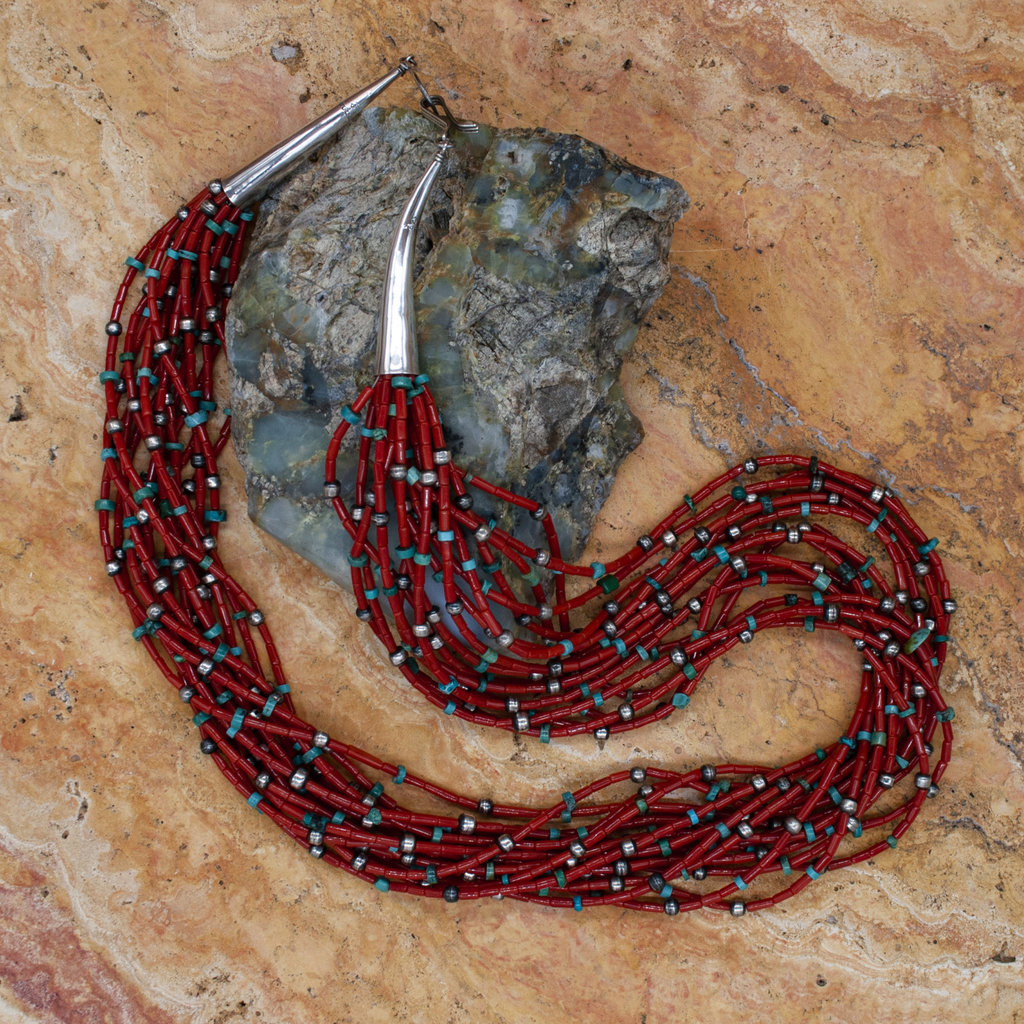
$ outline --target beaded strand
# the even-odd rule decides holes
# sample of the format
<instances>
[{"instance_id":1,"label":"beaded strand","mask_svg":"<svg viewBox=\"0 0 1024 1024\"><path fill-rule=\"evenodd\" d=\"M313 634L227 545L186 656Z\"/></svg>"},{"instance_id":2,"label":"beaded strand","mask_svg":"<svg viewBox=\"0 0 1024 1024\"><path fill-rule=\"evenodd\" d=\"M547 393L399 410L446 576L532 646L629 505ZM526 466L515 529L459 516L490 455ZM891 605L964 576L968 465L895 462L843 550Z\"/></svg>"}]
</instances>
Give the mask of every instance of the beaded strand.
<instances>
[{"instance_id":1,"label":"beaded strand","mask_svg":"<svg viewBox=\"0 0 1024 1024\"><path fill-rule=\"evenodd\" d=\"M929 540L890 491L808 457L766 456L737 466L691 496L616 561L583 567L563 561L550 515L536 503L458 469L424 377L381 377L346 408L327 452L325 492L353 541L349 558L357 607L405 679L443 712L539 739L591 732L600 740L684 709L713 661L766 629L831 630L847 635L864 656L857 709L834 743L783 766L720 763L677 772L660 766L615 771L538 809L455 794L325 733L299 716L264 614L221 564L216 541L223 520L216 462L230 435L230 413L215 402L213 369L224 343L224 320L252 213L233 207L216 181L185 206L131 259L107 325L103 470L96 508L107 571L128 606L134 634L192 712L203 750L248 802L317 857L378 887L455 900L491 896L577 909L606 903L672 915L704 906L739 914L777 904L825 873L893 848L940 781L950 756L953 714L938 689L953 602L933 540ZM474 508L478 502L524 508L540 525L542 545L516 539ZM822 525L830 515L860 525L889 562L889 572ZM351 508L336 478L336 457L349 431L357 432L360 458ZM447 815L408 810L393 794L409 785L445 802ZM584 580L568 597L567 577Z\"/></svg>"}]
</instances>

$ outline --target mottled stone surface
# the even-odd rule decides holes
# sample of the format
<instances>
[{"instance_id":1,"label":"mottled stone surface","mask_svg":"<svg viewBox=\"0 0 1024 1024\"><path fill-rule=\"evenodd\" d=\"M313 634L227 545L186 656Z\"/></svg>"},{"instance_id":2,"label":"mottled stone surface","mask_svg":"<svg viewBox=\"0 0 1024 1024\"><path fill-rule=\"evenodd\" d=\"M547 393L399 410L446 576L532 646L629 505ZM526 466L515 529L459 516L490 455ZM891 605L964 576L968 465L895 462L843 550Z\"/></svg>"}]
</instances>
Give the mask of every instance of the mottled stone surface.
<instances>
[{"instance_id":1,"label":"mottled stone surface","mask_svg":"<svg viewBox=\"0 0 1024 1024\"><path fill-rule=\"evenodd\" d=\"M668 280L667 248L687 199L678 184L619 160L586 140L541 129L497 131L483 125L478 133L457 136L458 147L435 186L418 235L417 312L421 370L429 373L452 452L462 468L528 494L550 508L568 556L580 555L622 459L641 442L642 428L624 400L618 377L640 323ZM344 404L374 377L378 309L389 248L399 213L436 149L437 130L419 114L372 109L264 205L228 315L234 443L245 472L250 512L258 524L338 580L348 581L348 539L322 494L324 451ZM344 447L337 477L347 486L354 478L357 446ZM521 532L509 505L500 525Z\"/></svg>"},{"instance_id":2,"label":"mottled stone surface","mask_svg":"<svg viewBox=\"0 0 1024 1024\"><path fill-rule=\"evenodd\" d=\"M24 1024L89 1021L254 1024L545 1022L809 1021L1019 1024L1024 1018L1024 861L1021 836L1024 742L1024 472L1020 340L1024 333L1024 12L1018 0L775 3L722 0L541 4L534 0L418 0L342 5L269 0L190 2L12 0L0 13L5 83L0 204L0 659L0 1020ZM816 451L841 466L891 479L940 549L959 602L943 686L957 713L955 754L942 789L891 855L823 878L777 910L737 921L706 913L671 920L598 911L572 915L503 903L446 906L383 895L300 854L201 758L188 716L130 634L128 616L104 574L94 519L104 324L122 260L211 175L229 173L411 49L460 113L506 127L538 124L581 135L686 184L694 203L673 239L673 277L643 326L622 378L625 395L645 426L645 442L623 463L586 555L618 553L683 494L752 450ZM301 708L332 732L470 793L547 798L617 765L796 756L831 736L856 699L857 659L825 638L763 637L716 667L683 716L599 749L589 742L527 746L440 716L400 684L343 591L248 522L240 468L225 457L223 558L266 609Z\"/></svg>"}]
</instances>

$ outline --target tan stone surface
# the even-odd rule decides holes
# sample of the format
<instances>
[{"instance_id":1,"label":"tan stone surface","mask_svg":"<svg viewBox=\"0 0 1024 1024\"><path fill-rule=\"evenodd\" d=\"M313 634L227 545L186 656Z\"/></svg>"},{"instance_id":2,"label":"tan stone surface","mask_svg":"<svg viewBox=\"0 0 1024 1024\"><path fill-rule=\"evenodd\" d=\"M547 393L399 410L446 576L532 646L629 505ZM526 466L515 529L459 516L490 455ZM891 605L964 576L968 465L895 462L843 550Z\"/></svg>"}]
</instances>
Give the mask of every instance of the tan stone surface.
<instances>
[{"instance_id":1,"label":"tan stone surface","mask_svg":"<svg viewBox=\"0 0 1024 1024\"><path fill-rule=\"evenodd\" d=\"M0 1021L241 1022L823 1020L1024 1021L1022 866L1022 488L1020 339L1024 315L1024 8L1015 0L799 0L321 2L214 0L9 0L0 16L4 67L0 215L0 641ZM94 523L103 329L122 259L208 177L229 172L411 50L461 114L580 133L682 182L695 201L675 240L673 281L642 332L628 369L629 396L649 435L621 472L593 548L615 552L696 484L752 450L801 450L895 483L941 549L961 607L944 684L957 711L955 761L898 852L825 879L774 911L736 921L708 913L672 920L602 911L576 915L492 902L453 906L383 895L313 861L252 812L201 756L183 709L130 637L127 618L105 576ZM597 749L589 741L540 749L445 720L403 691L341 592L246 523L236 467L225 480L234 514L223 555L269 612L302 707L330 730L469 791L542 797L620 762L690 764L766 748L781 760L829 736L854 702L855 670L847 649L767 637L718 669L683 718ZM271 56L281 42L298 48L284 64Z\"/></svg>"}]
</instances>

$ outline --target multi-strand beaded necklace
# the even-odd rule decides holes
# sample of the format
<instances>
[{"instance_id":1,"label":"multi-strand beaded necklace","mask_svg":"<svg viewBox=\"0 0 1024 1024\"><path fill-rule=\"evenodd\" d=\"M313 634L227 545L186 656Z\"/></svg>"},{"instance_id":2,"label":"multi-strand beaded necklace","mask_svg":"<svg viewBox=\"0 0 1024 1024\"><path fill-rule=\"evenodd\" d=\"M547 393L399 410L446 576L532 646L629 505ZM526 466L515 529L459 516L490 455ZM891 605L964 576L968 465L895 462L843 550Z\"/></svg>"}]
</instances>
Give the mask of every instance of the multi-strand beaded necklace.
<instances>
[{"instance_id":1,"label":"multi-strand beaded necklace","mask_svg":"<svg viewBox=\"0 0 1024 1024\"><path fill-rule=\"evenodd\" d=\"M225 341L224 320L252 215L238 190L215 182L186 204L130 259L107 326L103 474L96 506L107 571L128 605L136 637L189 707L204 751L245 798L315 856L378 887L455 900L491 896L576 908L604 904L675 914L703 906L736 914L776 905L825 873L893 848L937 786L950 757L953 715L937 688L954 601L935 548L890 489L804 456L767 455L735 467L692 495L612 563L580 566L563 561L550 515L536 503L457 468L424 374L383 373L347 407L327 450L324 492L353 541L349 558L358 617L369 624L406 680L445 714L512 731L534 743L588 732L600 740L685 709L714 660L770 629L841 632L863 656L859 695L848 725L833 742L783 766L723 763L680 770L654 765L617 770L540 808L454 793L329 735L298 714L264 614L221 564L216 547L223 511L216 465L230 434L230 416L214 395L214 367ZM537 519L543 543L526 543L497 526L493 510L509 502ZM360 451L353 502L346 503L334 470L340 446L353 432ZM423 813L404 806L399 793L410 785L443 802L445 813ZM874 558L828 528L835 516L863 531ZM404 61L385 84L412 66Z\"/></svg>"}]
</instances>

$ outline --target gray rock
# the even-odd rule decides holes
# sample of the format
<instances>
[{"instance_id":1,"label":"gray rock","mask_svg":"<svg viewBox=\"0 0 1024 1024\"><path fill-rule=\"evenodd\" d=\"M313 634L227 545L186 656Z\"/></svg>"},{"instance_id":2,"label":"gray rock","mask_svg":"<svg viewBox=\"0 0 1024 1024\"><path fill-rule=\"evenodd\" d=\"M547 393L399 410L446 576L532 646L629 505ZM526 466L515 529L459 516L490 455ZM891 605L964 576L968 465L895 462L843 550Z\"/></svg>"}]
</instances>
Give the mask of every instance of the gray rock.
<instances>
[{"instance_id":1,"label":"gray rock","mask_svg":"<svg viewBox=\"0 0 1024 1024\"><path fill-rule=\"evenodd\" d=\"M420 225L416 287L421 368L428 372L455 459L472 472L530 495L551 509L567 555L579 555L623 459L642 439L642 428L625 403L619 383L620 368L643 318L668 280L667 256L673 225L689 203L679 184L626 163L585 140L540 129L503 131L482 127L480 134L460 139ZM330 507L321 498L323 453L342 406L373 380L377 314L387 256L397 215L436 148L436 130L413 112L373 110L348 129L341 139L263 204L244 270L236 286L227 327L235 444L246 475L250 514L258 524L336 579L348 581L347 540ZM345 448L338 474L344 485L355 462L354 446ZM495 510L503 527L529 530L508 511Z\"/></svg>"}]
</instances>

